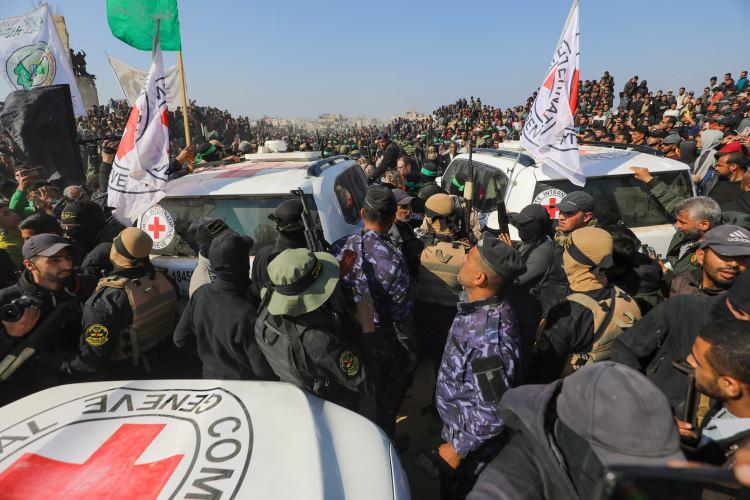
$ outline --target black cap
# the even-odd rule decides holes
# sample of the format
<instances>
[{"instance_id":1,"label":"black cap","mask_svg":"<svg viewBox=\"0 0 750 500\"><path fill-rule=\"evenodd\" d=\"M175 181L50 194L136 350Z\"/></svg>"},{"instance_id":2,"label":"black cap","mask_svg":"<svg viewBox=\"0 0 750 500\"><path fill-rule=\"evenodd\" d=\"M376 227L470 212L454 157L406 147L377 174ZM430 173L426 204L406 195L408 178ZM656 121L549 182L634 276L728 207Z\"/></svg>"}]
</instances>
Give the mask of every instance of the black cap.
<instances>
[{"instance_id":1,"label":"black cap","mask_svg":"<svg viewBox=\"0 0 750 500\"><path fill-rule=\"evenodd\" d=\"M73 200L65 205L61 214L60 219L62 225L82 225L93 228L101 228L106 222L106 218L102 209L97 203L87 200Z\"/></svg>"},{"instance_id":2,"label":"black cap","mask_svg":"<svg viewBox=\"0 0 750 500\"><path fill-rule=\"evenodd\" d=\"M432 195L442 193L446 193L446 191L435 183L428 183L420 188L418 195L419 198L425 201L431 197Z\"/></svg>"},{"instance_id":3,"label":"black cap","mask_svg":"<svg viewBox=\"0 0 750 500\"><path fill-rule=\"evenodd\" d=\"M389 135L385 132L380 132L377 137L376 140L388 140L390 139Z\"/></svg>"},{"instance_id":4,"label":"black cap","mask_svg":"<svg viewBox=\"0 0 750 500\"><path fill-rule=\"evenodd\" d=\"M486 233L479 241L477 245L480 256L486 264L498 274L512 281L526 271L526 267L520 254L513 248L497 238Z\"/></svg>"},{"instance_id":5,"label":"black cap","mask_svg":"<svg viewBox=\"0 0 750 500\"><path fill-rule=\"evenodd\" d=\"M737 277L727 293L727 297L733 307L747 314L750 314L750 269L743 272Z\"/></svg>"},{"instance_id":6,"label":"black cap","mask_svg":"<svg viewBox=\"0 0 750 500\"><path fill-rule=\"evenodd\" d=\"M277 231L284 232L298 231L304 229L301 215L303 211L303 206L300 198L293 198L282 202L278 205L273 214L269 215L269 219L273 220L276 224Z\"/></svg>"},{"instance_id":7,"label":"black cap","mask_svg":"<svg viewBox=\"0 0 750 500\"><path fill-rule=\"evenodd\" d=\"M45 233L44 234L34 235L25 242L22 248L22 254L25 259L30 259L36 256L43 256L48 257L56 254L64 248L73 246L61 236L55 234Z\"/></svg>"},{"instance_id":8,"label":"black cap","mask_svg":"<svg viewBox=\"0 0 750 500\"><path fill-rule=\"evenodd\" d=\"M663 144L670 145L677 145L681 143L682 139L679 134L671 133L673 134L669 134L663 141Z\"/></svg>"},{"instance_id":9,"label":"black cap","mask_svg":"<svg viewBox=\"0 0 750 500\"><path fill-rule=\"evenodd\" d=\"M384 186L376 185L372 185L367 190L365 198L365 206L384 214L395 214L397 205L396 200L391 190Z\"/></svg>"},{"instance_id":10,"label":"black cap","mask_svg":"<svg viewBox=\"0 0 750 500\"><path fill-rule=\"evenodd\" d=\"M717 120L718 124L731 127L735 127L736 125L736 121L733 117L727 116L723 116Z\"/></svg>"},{"instance_id":11,"label":"black cap","mask_svg":"<svg viewBox=\"0 0 750 500\"><path fill-rule=\"evenodd\" d=\"M407 192L402 189L396 188L397 189L392 189L397 205L407 205L411 203L414 197L410 196Z\"/></svg>"},{"instance_id":12,"label":"black cap","mask_svg":"<svg viewBox=\"0 0 750 500\"><path fill-rule=\"evenodd\" d=\"M561 212L576 212L580 211L589 212L593 211L594 207L594 200L592 196L584 191L574 191L567 194L555 207Z\"/></svg>"},{"instance_id":13,"label":"black cap","mask_svg":"<svg viewBox=\"0 0 750 500\"><path fill-rule=\"evenodd\" d=\"M701 243L700 248L710 248L719 254L730 257L739 256L750 256L750 231L740 226L728 224L724 224L713 228L705 233Z\"/></svg>"},{"instance_id":14,"label":"black cap","mask_svg":"<svg viewBox=\"0 0 750 500\"><path fill-rule=\"evenodd\" d=\"M659 389L642 374L626 366L609 361L602 361L582 368L564 379L556 400L558 417L563 424L579 437L588 442L599 461L605 465L615 464L664 465L669 460L681 460L683 456L680 450L679 438L667 399Z\"/></svg>"},{"instance_id":15,"label":"black cap","mask_svg":"<svg viewBox=\"0 0 750 500\"><path fill-rule=\"evenodd\" d=\"M544 221L549 221L550 219L549 212L542 206L538 204L530 204L523 208L520 212L507 214L512 225L526 224L535 220Z\"/></svg>"}]
</instances>

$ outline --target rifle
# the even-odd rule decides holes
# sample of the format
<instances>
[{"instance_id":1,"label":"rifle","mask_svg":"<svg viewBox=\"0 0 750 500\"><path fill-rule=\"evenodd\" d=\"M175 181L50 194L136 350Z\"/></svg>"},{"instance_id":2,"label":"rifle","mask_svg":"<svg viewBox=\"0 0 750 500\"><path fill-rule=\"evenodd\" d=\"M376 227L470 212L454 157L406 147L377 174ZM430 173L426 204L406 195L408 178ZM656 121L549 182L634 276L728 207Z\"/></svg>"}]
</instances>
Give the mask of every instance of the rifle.
<instances>
[{"instance_id":1,"label":"rifle","mask_svg":"<svg viewBox=\"0 0 750 500\"><path fill-rule=\"evenodd\" d=\"M59 326L60 318L67 309L68 302L58 304L34 331L26 337L27 341L6 355L0 362L0 381L5 381L25 362L35 354L49 335Z\"/></svg>"},{"instance_id":2,"label":"rifle","mask_svg":"<svg viewBox=\"0 0 750 500\"><path fill-rule=\"evenodd\" d=\"M470 243L474 243L473 233L471 229L471 218L473 210L473 184L474 170L472 158L473 144L473 137L469 136L469 153L467 179L464 188L464 197L466 201L466 206L464 215L465 221L465 229L466 235Z\"/></svg>"},{"instance_id":3,"label":"rifle","mask_svg":"<svg viewBox=\"0 0 750 500\"><path fill-rule=\"evenodd\" d=\"M503 197L503 193L501 193L501 183L502 177L498 175L493 177L493 181L495 189L496 198L497 216L499 230L502 235L502 233L509 234L509 220L505 204Z\"/></svg>"},{"instance_id":4,"label":"rifle","mask_svg":"<svg viewBox=\"0 0 750 500\"><path fill-rule=\"evenodd\" d=\"M304 232L307 248L314 252L320 252L327 251L326 247L327 245L324 241L313 220L311 212L307 204L304 193L300 187L298 189L290 191L292 195L299 197L302 207L301 219L304 227Z\"/></svg>"},{"instance_id":5,"label":"rifle","mask_svg":"<svg viewBox=\"0 0 750 500\"><path fill-rule=\"evenodd\" d=\"M694 429L698 429L697 415L698 405L700 394L696 389L695 384L695 376L693 368L683 361L672 361L672 367L687 376L688 380L687 388L683 411L682 420L691 424Z\"/></svg>"}]
</instances>

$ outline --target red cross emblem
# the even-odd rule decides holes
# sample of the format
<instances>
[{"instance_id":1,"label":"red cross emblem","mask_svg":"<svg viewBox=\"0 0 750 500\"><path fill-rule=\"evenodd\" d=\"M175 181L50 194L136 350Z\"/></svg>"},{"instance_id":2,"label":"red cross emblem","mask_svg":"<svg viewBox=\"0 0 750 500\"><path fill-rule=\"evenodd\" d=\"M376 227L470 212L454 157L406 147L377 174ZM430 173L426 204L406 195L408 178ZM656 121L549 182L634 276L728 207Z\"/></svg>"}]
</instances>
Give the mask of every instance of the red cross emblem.
<instances>
[{"instance_id":1,"label":"red cross emblem","mask_svg":"<svg viewBox=\"0 0 750 500\"><path fill-rule=\"evenodd\" d=\"M548 212L551 219L557 219L558 217L558 210L556 206L557 201L555 197L551 197L548 204L546 205L542 205Z\"/></svg>"},{"instance_id":2,"label":"red cross emblem","mask_svg":"<svg viewBox=\"0 0 750 500\"><path fill-rule=\"evenodd\" d=\"M159 217L155 216L153 219L153 223L148 225L148 229L153 235L154 240L158 240L161 232L166 230L166 226L160 224Z\"/></svg>"},{"instance_id":3,"label":"red cross emblem","mask_svg":"<svg viewBox=\"0 0 750 500\"><path fill-rule=\"evenodd\" d=\"M175 455L160 461L135 465L136 461L164 428L165 424L124 424L82 464L64 462L27 452L0 475L0 490L3 498L30 500L56 498L157 498L184 456Z\"/></svg>"}]
</instances>

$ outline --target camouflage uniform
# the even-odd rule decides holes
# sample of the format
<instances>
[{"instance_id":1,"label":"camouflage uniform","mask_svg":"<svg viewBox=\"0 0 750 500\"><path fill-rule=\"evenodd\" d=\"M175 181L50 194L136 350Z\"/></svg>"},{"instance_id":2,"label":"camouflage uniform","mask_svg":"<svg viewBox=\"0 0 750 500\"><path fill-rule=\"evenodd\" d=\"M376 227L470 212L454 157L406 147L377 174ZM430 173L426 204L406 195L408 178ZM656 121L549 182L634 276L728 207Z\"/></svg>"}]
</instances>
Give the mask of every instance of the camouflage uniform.
<instances>
[{"instance_id":1,"label":"camouflage uniform","mask_svg":"<svg viewBox=\"0 0 750 500\"><path fill-rule=\"evenodd\" d=\"M332 252L340 262L346 249L358 254L351 270L343 277L343 281L353 290L356 302L369 295L372 299L375 309L374 321L377 330L393 331L395 325L404 341L413 341L415 329L410 289L411 283L408 270L400 250L392 243L388 234L380 234L371 230L362 233L351 235L335 242L332 247Z\"/></svg>"},{"instance_id":2,"label":"camouflage uniform","mask_svg":"<svg viewBox=\"0 0 750 500\"><path fill-rule=\"evenodd\" d=\"M367 374L375 387L376 413L376 423L393 439L395 431L395 419L411 379L411 372L407 367L414 356L416 339L411 292L411 283L407 266L399 249L392 243L388 234L369 230L340 239L332 245L332 252L341 263L346 249L357 254L354 264L341 280L353 290L355 302L370 296L374 307L375 334L364 334Z\"/></svg>"},{"instance_id":3,"label":"camouflage uniform","mask_svg":"<svg viewBox=\"0 0 750 500\"><path fill-rule=\"evenodd\" d=\"M520 338L515 314L508 301L499 297L493 297L485 300L458 303L458 312L453 322L445 348L437 381L436 400L438 411L444 423L442 437L445 442L451 443L456 452L463 457L498 435L504 426L499 413L499 402L505 390L514 384L520 357Z\"/></svg>"}]
</instances>

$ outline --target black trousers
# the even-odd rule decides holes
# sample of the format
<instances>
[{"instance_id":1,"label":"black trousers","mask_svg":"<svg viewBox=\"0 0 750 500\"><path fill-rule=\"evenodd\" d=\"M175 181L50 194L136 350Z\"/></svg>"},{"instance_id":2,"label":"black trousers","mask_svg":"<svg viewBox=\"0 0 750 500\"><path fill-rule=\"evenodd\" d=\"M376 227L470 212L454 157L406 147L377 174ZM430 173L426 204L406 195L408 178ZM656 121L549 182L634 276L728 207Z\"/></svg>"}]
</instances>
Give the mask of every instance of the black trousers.
<instances>
[{"instance_id":1,"label":"black trousers","mask_svg":"<svg viewBox=\"0 0 750 500\"><path fill-rule=\"evenodd\" d=\"M376 410L375 421L392 440L395 435L396 417L413 378L413 372L407 371L408 358L403 346L394 338L390 339L386 338L384 342L383 348L377 357L377 368L375 386L375 396Z\"/></svg>"}]
</instances>

